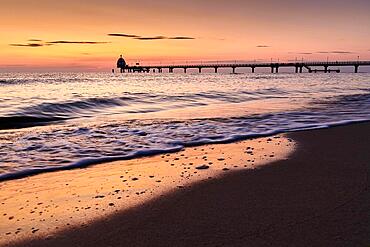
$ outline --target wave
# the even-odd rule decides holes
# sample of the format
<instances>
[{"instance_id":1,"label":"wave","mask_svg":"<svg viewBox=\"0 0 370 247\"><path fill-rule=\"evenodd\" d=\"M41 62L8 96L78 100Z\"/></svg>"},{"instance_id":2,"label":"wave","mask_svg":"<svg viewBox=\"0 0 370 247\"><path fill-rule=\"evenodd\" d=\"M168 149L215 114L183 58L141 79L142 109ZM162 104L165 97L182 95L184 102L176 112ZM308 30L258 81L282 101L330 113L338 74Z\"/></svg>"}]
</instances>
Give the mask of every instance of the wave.
<instances>
[{"instance_id":1,"label":"wave","mask_svg":"<svg viewBox=\"0 0 370 247\"><path fill-rule=\"evenodd\" d=\"M176 147L172 148L160 150L158 149L146 150L141 150L129 155L118 156L112 157L104 157L93 159L94 158L84 159L79 161L75 163L69 165L57 167L52 167L38 168L26 169L18 172L5 174L0 174L0 182L14 179L18 179L33 175L35 175L47 172L52 172L65 170L69 170L78 168L82 168L101 163L111 162L121 160L127 160L137 158L152 156L165 153L171 153L180 151L183 147Z\"/></svg>"},{"instance_id":2,"label":"wave","mask_svg":"<svg viewBox=\"0 0 370 247\"><path fill-rule=\"evenodd\" d=\"M68 165L54 167L32 168L10 173L0 174L0 183L9 180L18 179L43 173L60 171L81 168L85 168L94 165L110 162L123 160L127 160L163 154L178 152L182 150L186 147L193 147L212 144L223 144L246 140L248 139L266 137L284 133L312 130L329 128L357 123L369 122L370 119L358 119L356 120L351 120L339 121L328 124L312 124L304 126L271 130L259 133L245 134L235 134L227 137L225 136L211 136L199 138L195 140L187 142L177 141L171 142L172 148L138 150L126 155L104 156L97 158L88 158L77 161Z\"/></svg>"},{"instance_id":3,"label":"wave","mask_svg":"<svg viewBox=\"0 0 370 247\"><path fill-rule=\"evenodd\" d=\"M25 84L33 82L31 81L33 80L25 79L18 78L16 79L0 79L0 86L3 85L12 85Z\"/></svg>"},{"instance_id":4,"label":"wave","mask_svg":"<svg viewBox=\"0 0 370 247\"><path fill-rule=\"evenodd\" d=\"M124 98L113 98L109 99L105 98L89 98L81 101L76 101L56 103L41 103L41 104L21 109L17 112L8 116L0 117L0 130L9 129L15 129L45 125L80 117L90 117L92 114L105 108L120 106L125 106Z\"/></svg>"},{"instance_id":5,"label":"wave","mask_svg":"<svg viewBox=\"0 0 370 247\"><path fill-rule=\"evenodd\" d=\"M51 124L49 123L54 123L68 119L69 118L55 117L40 117L23 115L19 116L16 116L0 117L0 130L11 129L15 129L31 127L46 125Z\"/></svg>"},{"instance_id":6,"label":"wave","mask_svg":"<svg viewBox=\"0 0 370 247\"><path fill-rule=\"evenodd\" d=\"M78 100L63 102L42 103L28 107L21 108L16 112L8 116L0 117L0 129L14 129L52 124L59 121L63 121L76 118L97 116L99 114L104 114L111 110L126 114L159 112L157 111L177 109L187 107L205 106L214 101L226 103L238 103L267 98L285 98L286 91L268 88L252 92L244 91L229 93L216 91L202 92L192 94L166 95L162 95L146 93L128 93L120 97L102 98L87 98Z\"/></svg>"},{"instance_id":7,"label":"wave","mask_svg":"<svg viewBox=\"0 0 370 247\"><path fill-rule=\"evenodd\" d=\"M40 173L85 167L103 162L125 159L176 151L184 147L208 144L231 142L251 138L288 132L329 127L370 120L370 104L369 77L362 75L287 75L243 75L239 76L213 75L192 76L184 75L150 75L70 74L34 75L17 74L1 75L0 90L3 96L0 100L0 149L0 181L28 176ZM183 118L173 119L165 117L171 114L155 114L157 118L151 119L148 113L170 110L172 115L177 109L191 107ZM32 127L46 124L47 127L7 131L3 129ZM205 112L208 108L198 106L209 106L215 112ZM233 109L233 103L244 103L238 105ZM15 86L6 86L8 82ZM64 92L60 96L57 92Z\"/></svg>"},{"instance_id":8,"label":"wave","mask_svg":"<svg viewBox=\"0 0 370 247\"><path fill-rule=\"evenodd\" d=\"M22 114L29 115L36 114L46 116L53 115L51 116L62 117L68 116L72 117L84 111L94 111L99 109L108 107L121 106L125 105L122 98L88 98L83 100L67 102L57 103L41 103L41 104L22 109L20 112Z\"/></svg>"},{"instance_id":9,"label":"wave","mask_svg":"<svg viewBox=\"0 0 370 247\"><path fill-rule=\"evenodd\" d=\"M17 84L19 83L19 80L7 79L9 80L0 80L0 85L4 85Z\"/></svg>"},{"instance_id":10,"label":"wave","mask_svg":"<svg viewBox=\"0 0 370 247\"><path fill-rule=\"evenodd\" d=\"M112 123L95 124L88 124L81 126L60 126L44 130L22 132L13 136L4 134L1 138L7 142L0 142L0 153L2 168L6 172L0 175L1 181L47 172L84 167L104 162L137 158L145 156L178 151L185 147L189 147L210 144L225 143L295 131L325 128L361 122L370 121L370 94L346 95L330 101L325 98L322 102L318 102L312 107L299 110L262 114L258 114L241 117L182 120L167 120L163 119L151 120L128 120L121 122L117 121ZM22 166L14 168L14 164L21 164ZM23 164L27 164L24 168Z\"/></svg>"}]
</instances>

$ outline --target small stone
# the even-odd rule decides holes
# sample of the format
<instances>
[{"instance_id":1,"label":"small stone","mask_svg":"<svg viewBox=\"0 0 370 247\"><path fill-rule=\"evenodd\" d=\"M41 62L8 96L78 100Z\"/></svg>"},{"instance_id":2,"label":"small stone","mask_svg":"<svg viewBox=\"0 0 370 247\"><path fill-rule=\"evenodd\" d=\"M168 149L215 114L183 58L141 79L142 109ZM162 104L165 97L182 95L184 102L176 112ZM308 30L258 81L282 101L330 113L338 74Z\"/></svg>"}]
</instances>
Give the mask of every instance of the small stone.
<instances>
[{"instance_id":1,"label":"small stone","mask_svg":"<svg viewBox=\"0 0 370 247\"><path fill-rule=\"evenodd\" d=\"M202 170L209 169L209 166L207 165L202 165L195 168L198 170Z\"/></svg>"}]
</instances>

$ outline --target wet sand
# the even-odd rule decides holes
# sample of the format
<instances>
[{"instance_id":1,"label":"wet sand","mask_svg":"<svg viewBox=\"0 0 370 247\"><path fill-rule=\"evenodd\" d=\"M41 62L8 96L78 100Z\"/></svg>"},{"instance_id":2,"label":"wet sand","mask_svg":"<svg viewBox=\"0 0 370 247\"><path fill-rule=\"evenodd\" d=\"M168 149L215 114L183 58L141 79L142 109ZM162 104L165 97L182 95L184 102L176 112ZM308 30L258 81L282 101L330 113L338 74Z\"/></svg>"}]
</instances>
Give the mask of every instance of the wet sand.
<instances>
[{"instance_id":1,"label":"wet sand","mask_svg":"<svg viewBox=\"0 0 370 247\"><path fill-rule=\"evenodd\" d=\"M167 190L152 199L134 207L112 214L82 227L73 227L48 237L41 237L19 243L18 246L234 246L370 246L370 203L369 182L370 160L370 123L365 123L327 129L292 133L287 136L297 142L297 150L292 153L287 160L283 158L291 152L281 151L279 142L286 138L266 139L260 143L269 143L275 146L275 150L280 150L280 158L256 169L241 169L224 173L218 173L215 179L200 179L180 189ZM248 159L247 144L243 143L243 155L226 165L232 168L231 163L245 164ZM240 143L228 150L224 145L220 151L229 154L234 150L241 150ZM261 153L255 156L275 159L268 155L270 151L265 154Z\"/></svg>"},{"instance_id":2,"label":"wet sand","mask_svg":"<svg viewBox=\"0 0 370 247\"><path fill-rule=\"evenodd\" d=\"M162 196L175 192L189 189L194 183L211 180L233 171L250 170L273 161L286 158L294 150L294 143L282 135L228 144L211 145L187 148L179 152L138 159L100 164L89 168L42 174L22 179L4 182L0 184L0 245L8 243L36 237L41 238L49 238L61 231L72 228L89 226L91 222L142 205Z\"/></svg>"}]
</instances>

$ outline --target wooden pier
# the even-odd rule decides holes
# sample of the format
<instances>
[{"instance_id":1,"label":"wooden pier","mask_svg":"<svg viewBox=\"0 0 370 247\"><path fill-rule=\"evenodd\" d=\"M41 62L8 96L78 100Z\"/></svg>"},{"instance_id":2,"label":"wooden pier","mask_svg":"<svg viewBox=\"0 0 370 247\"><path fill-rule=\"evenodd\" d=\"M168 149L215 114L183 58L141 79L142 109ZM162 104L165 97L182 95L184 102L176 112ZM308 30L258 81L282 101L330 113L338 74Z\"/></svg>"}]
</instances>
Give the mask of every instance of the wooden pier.
<instances>
[{"instance_id":1,"label":"wooden pier","mask_svg":"<svg viewBox=\"0 0 370 247\"><path fill-rule=\"evenodd\" d=\"M231 72L236 73L237 68L250 68L252 73L256 73L255 72L257 68L270 68L272 73L279 73L279 68L292 68L295 73L301 73L306 72L311 73L315 73L319 72L328 73L334 72L339 73L340 71L339 67L353 67L353 72L358 73L360 66L370 66L370 61L338 61L332 62L326 61L328 62L299 62L255 63L226 63L204 64L197 64L175 65L137 65L133 66L125 65L125 67L121 68L121 72L136 73L134 72L143 73L147 73L151 72L158 73L162 73L165 71L169 73L174 73L174 70L182 70L185 74L190 69L197 69L201 74L203 69L212 69L216 74L220 68L230 68ZM317 69L317 67L321 67L323 69Z\"/></svg>"}]
</instances>

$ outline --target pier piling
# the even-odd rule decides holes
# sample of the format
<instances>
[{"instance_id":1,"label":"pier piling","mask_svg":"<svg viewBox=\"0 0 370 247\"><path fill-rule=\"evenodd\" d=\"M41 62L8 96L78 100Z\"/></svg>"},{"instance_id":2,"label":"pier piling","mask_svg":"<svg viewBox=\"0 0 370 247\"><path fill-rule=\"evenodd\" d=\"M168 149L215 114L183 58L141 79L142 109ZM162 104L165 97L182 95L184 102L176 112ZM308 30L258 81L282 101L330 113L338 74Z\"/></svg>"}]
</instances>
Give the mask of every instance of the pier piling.
<instances>
[{"instance_id":1,"label":"pier piling","mask_svg":"<svg viewBox=\"0 0 370 247\"><path fill-rule=\"evenodd\" d=\"M296 62L288 62L266 63L228 63L220 64L222 63L212 64L196 64L170 65L142 66L137 64L134 66L129 66L124 63L121 57L117 67L120 68L121 73L127 72L131 73L136 72L154 72L163 73L163 69L168 69L168 73L173 73L175 68L183 69L184 73L187 73L187 69L198 69L198 72L201 74L203 69L209 68L213 68L215 73L218 73L219 68L232 68L232 73L236 73L237 68L251 68L251 72L255 73L256 68L270 68L272 73L279 73L279 68L294 68L295 73L303 73L303 67L305 67L309 73L316 72L314 73L321 72L327 73L332 72L340 72L339 67L346 67L350 66L354 68L354 73L359 73L359 66L370 66L370 61L338 61L332 62L328 61L322 62ZM335 69L328 69L331 67L338 67ZM314 68L319 67L323 68L322 70Z\"/></svg>"}]
</instances>

